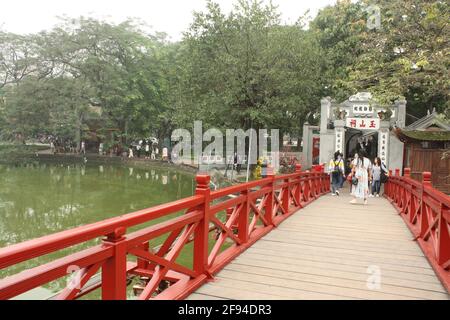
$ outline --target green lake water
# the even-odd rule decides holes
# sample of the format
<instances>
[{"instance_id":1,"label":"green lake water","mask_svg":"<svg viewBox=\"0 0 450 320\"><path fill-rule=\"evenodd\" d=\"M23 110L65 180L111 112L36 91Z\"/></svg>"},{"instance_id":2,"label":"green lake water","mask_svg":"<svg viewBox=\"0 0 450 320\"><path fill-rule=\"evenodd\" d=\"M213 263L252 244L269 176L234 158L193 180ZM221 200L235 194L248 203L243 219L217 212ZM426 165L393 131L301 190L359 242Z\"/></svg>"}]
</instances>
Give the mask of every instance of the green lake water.
<instances>
[{"instance_id":1,"label":"green lake water","mask_svg":"<svg viewBox=\"0 0 450 320\"><path fill-rule=\"evenodd\" d=\"M194 176L168 168L141 169L109 164L53 164L35 163L24 165L0 165L0 247L2 247L90 223L179 199L192 195L195 189ZM0 271L1 278L52 260L98 243L99 239L45 256L28 261ZM191 263L191 253L184 253L177 262L187 265ZM65 282L58 281L49 286L54 292L62 288ZM164 217L151 223L154 223L170 217Z\"/></svg>"}]
</instances>

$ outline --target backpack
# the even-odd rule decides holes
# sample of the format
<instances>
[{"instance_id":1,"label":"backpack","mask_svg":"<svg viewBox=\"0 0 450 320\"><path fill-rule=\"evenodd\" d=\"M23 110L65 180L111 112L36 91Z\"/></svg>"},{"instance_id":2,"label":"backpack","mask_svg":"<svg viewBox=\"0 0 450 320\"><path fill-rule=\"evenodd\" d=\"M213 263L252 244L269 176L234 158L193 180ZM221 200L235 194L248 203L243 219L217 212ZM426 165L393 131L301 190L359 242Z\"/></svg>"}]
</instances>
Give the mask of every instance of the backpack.
<instances>
[{"instance_id":1,"label":"backpack","mask_svg":"<svg viewBox=\"0 0 450 320\"><path fill-rule=\"evenodd\" d=\"M334 170L333 168L332 174L334 177L338 177L341 173L341 171L340 164L342 160L339 160L339 163L338 161L336 165L336 161L333 161L334 165Z\"/></svg>"},{"instance_id":2,"label":"backpack","mask_svg":"<svg viewBox=\"0 0 450 320\"><path fill-rule=\"evenodd\" d=\"M343 159L339 160L336 164L336 161L333 161L334 165L334 167L333 172L337 172L340 173L342 171L340 167L340 164L342 160Z\"/></svg>"}]
</instances>

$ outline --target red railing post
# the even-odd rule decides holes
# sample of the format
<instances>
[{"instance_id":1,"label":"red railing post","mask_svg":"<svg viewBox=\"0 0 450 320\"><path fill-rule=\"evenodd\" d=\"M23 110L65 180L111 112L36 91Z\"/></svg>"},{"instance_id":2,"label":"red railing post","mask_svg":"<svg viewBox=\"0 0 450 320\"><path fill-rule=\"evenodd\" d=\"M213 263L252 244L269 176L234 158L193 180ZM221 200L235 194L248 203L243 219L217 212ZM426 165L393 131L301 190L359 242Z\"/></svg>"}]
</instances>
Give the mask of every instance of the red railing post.
<instances>
[{"instance_id":1,"label":"red railing post","mask_svg":"<svg viewBox=\"0 0 450 320\"><path fill-rule=\"evenodd\" d=\"M321 190L321 194L327 193L328 192L327 181L325 171L326 164L324 162L321 167L320 182ZM330 185L328 182L328 186Z\"/></svg>"},{"instance_id":2,"label":"red railing post","mask_svg":"<svg viewBox=\"0 0 450 320\"><path fill-rule=\"evenodd\" d=\"M439 215L438 229L439 231L438 233L439 237L437 246L437 260L438 264L442 266L444 264L450 262L450 238L449 223L444 217L443 203L441 203ZM449 270L450 265L448 265L443 267Z\"/></svg>"},{"instance_id":3,"label":"red railing post","mask_svg":"<svg viewBox=\"0 0 450 320\"><path fill-rule=\"evenodd\" d=\"M210 191L210 176L206 174L198 174L196 177L196 181L197 185L196 187L195 194L204 196L203 204L199 207L203 212L203 218L199 223L195 231L194 236L194 246L193 269L200 274L205 273L208 269L208 247L209 227L209 223Z\"/></svg>"},{"instance_id":4,"label":"red railing post","mask_svg":"<svg viewBox=\"0 0 450 320\"><path fill-rule=\"evenodd\" d=\"M405 201L406 205L409 205L408 208L405 207L405 211L407 209L408 215L408 221L413 224L413 220L415 211L415 203L414 192L414 187L413 185L409 185L410 190L407 193L405 190ZM411 177L411 169L409 168L405 168L404 171L404 177L408 179L412 178Z\"/></svg>"},{"instance_id":5,"label":"red railing post","mask_svg":"<svg viewBox=\"0 0 450 320\"><path fill-rule=\"evenodd\" d=\"M147 269L149 265L149 262L147 260L139 258L137 258L137 265L139 269ZM141 249L145 250L143 251L148 251L149 249L149 242L146 242L141 245Z\"/></svg>"},{"instance_id":6,"label":"red railing post","mask_svg":"<svg viewBox=\"0 0 450 320\"><path fill-rule=\"evenodd\" d=\"M313 166L313 168L309 174L308 176L308 180L310 188L310 193L312 198L316 198L316 180L315 182L317 166Z\"/></svg>"},{"instance_id":7,"label":"red railing post","mask_svg":"<svg viewBox=\"0 0 450 320\"><path fill-rule=\"evenodd\" d=\"M425 193L424 190L427 186L431 188L431 172L423 172L422 175L422 180L421 201L421 217L420 234L420 238L424 237L429 227L428 216L426 213L426 204L423 198Z\"/></svg>"},{"instance_id":8,"label":"red railing post","mask_svg":"<svg viewBox=\"0 0 450 320\"><path fill-rule=\"evenodd\" d=\"M249 193L250 193L248 189L246 189L241 192L241 193L245 198L245 202L241 204L242 208L240 212L238 220L239 222L238 236L241 241L242 244L244 244L248 241L249 237L249 222L250 204Z\"/></svg>"},{"instance_id":9,"label":"red railing post","mask_svg":"<svg viewBox=\"0 0 450 320\"><path fill-rule=\"evenodd\" d=\"M290 179L288 178L283 181L286 185L286 186L282 192L283 192L282 197L282 205L285 213L287 214L289 213L290 199Z\"/></svg>"},{"instance_id":10,"label":"red railing post","mask_svg":"<svg viewBox=\"0 0 450 320\"><path fill-rule=\"evenodd\" d=\"M296 170L297 176L296 178L298 182L297 181L297 185L296 190L294 195L296 200L300 207L301 207L301 191L302 187L301 178L301 168L302 168L301 164L296 164Z\"/></svg>"},{"instance_id":11,"label":"red railing post","mask_svg":"<svg viewBox=\"0 0 450 320\"><path fill-rule=\"evenodd\" d=\"M410 172L411 174L411 169L409 168L405 168L404 171L404 177L409 178L411 177Z\"/></svg>"},{"instance_id":12,"label":"red railing post","mask_svg":"<svg viewBox=\"0 0 450 320\"><path fill-rule=\"evenodd\" d=\"M401 209L399 214L405 213L407 209L406 207L407 199L407 192L406 185L405 183L401 183L399 187L399 206ZM399 168L399 170L399 175L401 172ZM403 180L402 180L403 182L405 181Z\"/></svg>"},{"instance_id":13,"label":"red railing post","mask_svg":"<svg viewBox=\"0 0 450 320\"><path fill-rule=\"evenodd\" d=\"M331 190L331 186L328 176L329 178L329 174L326 174L325 183L326 188L326 192L330 192Z\"/></svg>"},{"instance_id":14,"label":"red railing post","mask_svg":"<svg viewBox=\"0 0 450 320\"><path fill-rule=\"evenodd\" d=\"M321 173L321 166L319 166L318 170L315 174L314 181L315 181L314 186L315 184L315 198L317 198L321 195L321 191L320 180L322 174Z\"/></svg>"},{"instance_id":15,"label":"red railing post","mask_svg":"<svg viewBox=\"0 0 450 320\"><path fill-rule=\"evenodd\" d=\"M108 235L103 241L103 246L112 246L114 249L113 256L107 260L105 262L102 267L102 300L126 300L126 286L127 276L126 272L127 256L127 246L125 234L127 229L120 227L115 230L115 232Z\"/></svg>"},{"instance_id":16,"label":"red railing post","mask_svg":"<svg viewBox=\"0 0 450 320\"><path fill-rule=\"evenodd\" d=\"M306 202L309 202L310 196L310 172L311 171L307 170L305 172L304 188L303 192L304 196Z\"/></svg>"},{"instance_id":17,"label":"red railing post","mask_svg":"<svg viewBox=\"0 0 450 320\"><path fill-rule=\"evenodd\" d=\"M395 198L395 202L400 209L400 211L399 213L400 215L403 208L402 207L402 189L401 184L397 183L396 186L396 188L394 196ZM400 176L400 169L396 168L395 171L395 175L398 179Z\"/></svg>"},{"instance_id":18,"label":"red railing post","mask_svg":"<svg viewBox=\"0 0 450 320\"><path fill-rule=\"evenodd\" d=\"M444 268L449 269L448 261L450 261L450 239L449 228L448 226L449 222L442 217L443 211L441 206L441 209L439 223L439 235L438 250L438 254L437 258L438 264L442 266L443 264L447 263L447 266L444 266Z\"/></svg>"},{"instance_id":19,"label":"red railing post","mask_svg":"<svg viewBox=\"0 0 450 320\"><path fill-rule=\"evenodd\" d=\"M267 195L267 199L265 205L265 217L269 225L273 225L274 211L273 213L274 201L274 197L276 196L274 190L275 174L273 170L273 168L269 167L267 177L272 181L268 184L268 188L270 188L270 192Z\"/></svg>"},{"instance_id":20,"label":"red railing post","mask_svg":"<svg viewBox=\"0 0 450 320\"><path fill-rule=\"evenodd\" d=\"M423 172L422 175L422 183L424 187L432 187L431 180L431 172Z\"/></svg>"}]
</instances>

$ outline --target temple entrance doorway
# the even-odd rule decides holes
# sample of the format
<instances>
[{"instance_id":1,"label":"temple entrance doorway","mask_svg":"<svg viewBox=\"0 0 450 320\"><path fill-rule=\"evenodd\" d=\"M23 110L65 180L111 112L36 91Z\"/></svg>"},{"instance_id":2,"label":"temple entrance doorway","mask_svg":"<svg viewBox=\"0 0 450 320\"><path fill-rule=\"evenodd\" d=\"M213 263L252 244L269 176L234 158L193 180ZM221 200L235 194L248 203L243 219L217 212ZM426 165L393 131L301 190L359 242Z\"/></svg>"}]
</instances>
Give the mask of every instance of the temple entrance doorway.
<instances>
[{"instance_id":1,"label":"temple entrance doorway","mask_svg":"<svg viewBox=\"0 0 450 320\"><path fill-rule=\"evenodd\" d=\"M368 158L373 162L374 158L378 156L378 131L363 131L355 129L350 129L348 128L346 132L346 149L345 159L353 159L355 155L358 151L362 149L366 152Z\"/></svg>"}]
</instances>

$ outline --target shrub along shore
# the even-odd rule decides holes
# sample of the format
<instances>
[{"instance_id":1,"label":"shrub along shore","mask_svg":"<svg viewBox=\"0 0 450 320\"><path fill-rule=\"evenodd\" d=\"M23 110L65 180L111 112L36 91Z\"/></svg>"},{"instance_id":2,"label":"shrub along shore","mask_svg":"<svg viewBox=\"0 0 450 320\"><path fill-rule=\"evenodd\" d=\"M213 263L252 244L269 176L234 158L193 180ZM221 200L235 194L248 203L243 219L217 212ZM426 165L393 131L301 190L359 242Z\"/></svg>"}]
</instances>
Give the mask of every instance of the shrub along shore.
<instances>
[{"instance_id":1,"label":"shrub along shore","mask_svg":"<svg viewBox=\"0 0 450 320\"><path fill-rule=\"evenodd\" d=\"M45 162L72 163L83 163L114 164L140 168L173 168L190 174L194 174L197 172L197 168L189 165L179 165L160 160L152 160L135 158L131 159L115 156L104 156L96 154L89 154L84 155L80 154L72 154L68 153L64 154L58 154L42 153L43 151L48 150L48 146L42 145L29 145L14 144L10 145L0 145L0 163L18 163Z\"/></svg>"}]
</instances>

